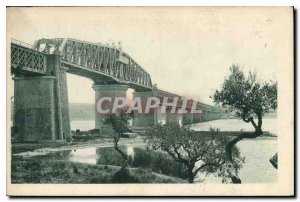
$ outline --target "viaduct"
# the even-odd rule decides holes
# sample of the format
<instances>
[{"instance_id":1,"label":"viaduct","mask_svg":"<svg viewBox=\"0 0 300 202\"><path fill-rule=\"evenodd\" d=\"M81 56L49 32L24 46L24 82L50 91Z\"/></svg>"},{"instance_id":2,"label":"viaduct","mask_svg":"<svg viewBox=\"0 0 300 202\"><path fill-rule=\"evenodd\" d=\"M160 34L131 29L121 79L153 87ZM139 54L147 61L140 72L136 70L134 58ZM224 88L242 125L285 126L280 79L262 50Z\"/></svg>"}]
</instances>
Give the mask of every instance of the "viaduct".
<instances>
[{"instance_id":1,"label":"viaduct","mask_svg":"<svg viewBox=\"0 0 300 202\"><path fill-rule=\"evenodd\" d=\"M68 38L56 38L52 39L39 39L32 46L16 40L12 40L11 45L11 72L14 82L13 130L14 139L21 141L48 141L65 140L71 136L70 121L68 104L69 106L67 87L66 73L74 74L91 79L93 82L93 88L95 92L95 102L103 96L113 96L126 97L126 91L130 88L134 89L134 96L138 96L145 100L148 96L167 97L171 98L177 95L159 89L152 83L150 75L131 57L120 48L118 48L113 45L87 42ZM202 112L198 114L187 113L182 115L182 124L188 124L219 119L221 115L219 108L217 108L197 101L197 109L201 109ZM134 117L133 124L133 128L137 131L153 126L157 124L159 115L156 110L152 110L146 115L141 114ZM95 127L104 133L103 115L97 113L95 107ZM178 123L178 114L173 114L166 112L166 123Z\"/></svg>"}]
</instances>

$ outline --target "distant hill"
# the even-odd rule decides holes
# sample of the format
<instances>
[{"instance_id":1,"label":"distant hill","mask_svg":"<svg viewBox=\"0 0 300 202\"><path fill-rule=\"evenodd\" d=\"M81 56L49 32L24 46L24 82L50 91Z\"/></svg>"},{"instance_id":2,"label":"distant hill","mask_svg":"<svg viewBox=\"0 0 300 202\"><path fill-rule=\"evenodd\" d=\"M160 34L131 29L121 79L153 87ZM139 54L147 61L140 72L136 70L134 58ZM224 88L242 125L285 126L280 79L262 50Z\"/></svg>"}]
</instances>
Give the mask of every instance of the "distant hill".
<instances>
[{"instance_id":1,"label":"distant hill","mask_svg":"<svg viewBox=\"0 0 300 202\"><path fill-rule=\"evenodd\" d=\"M70 103L69 106L70 121L75 120L94 120L95 118L95 105L90 103Z\"/></svg>"}]
</instances>

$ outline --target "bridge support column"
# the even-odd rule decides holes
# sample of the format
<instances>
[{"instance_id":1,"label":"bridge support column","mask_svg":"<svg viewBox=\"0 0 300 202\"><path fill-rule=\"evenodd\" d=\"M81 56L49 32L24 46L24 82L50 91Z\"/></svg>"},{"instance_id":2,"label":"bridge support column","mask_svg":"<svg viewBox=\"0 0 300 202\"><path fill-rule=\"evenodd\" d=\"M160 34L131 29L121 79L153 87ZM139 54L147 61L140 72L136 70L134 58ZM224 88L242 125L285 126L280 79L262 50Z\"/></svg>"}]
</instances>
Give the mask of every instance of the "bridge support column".
<instances>
[{"instance_id":1,"label":"bridge support column","mask_svg":"<svg viewBox=\"0 0 300 202\"><path fill-rule=\"evenodd\" d=\"M203 118L203 114L204 112L200 113L194 113L192 114L193 118L193 123L200 123L204 121Z\"/></svg>"},{"instance_id":2,"label":"bridge support column","mask_svg":"<svg viewBox=\"0 0 300 202\"><path fill-rule=\"evenodd\" d=\"M203 122L204 122L208 120L207 117L208 119L207 115L207 111L205 110L203 110L203 113L202 118Z\"/></svg>"},{"instance_id":3,"label":"bridge support column","mask_svg":"<svg viewBox=\"0 0 300 202\"><path fill-rule=\"evenodd\" d=\"M67 68L61 66L61 57L60 53L55 50L53 54L47 56L47 64L48 74L56 76L55 77L55 81L54 88L55 98L54 96L55 102L55 111L56 135L55 140L65 140L70 138L71 136L70 122L69 113L69 103L68 98L67 81L66 74Z\"/></svg>"},{"instance_id":4,"label":"bridge support column","mask_svg":"<svg viewBox=\"0 0 300 202\"><path fill-rule=\"evenodd\" d=\"M166 111L166 124L179 124L179 115L175 110L175 113L173 113L172 114L171 109L167 108Z\"/></svg>"},{"instance_id":5,"label":"bridge support column","mask_svg":"<svg viewBox=\"0 0 300 202\"><path fill-rule=\"evenodd\" d=\"M133 95L135 97L140 97L141 99L142 109L143 113L138 113L136 110L134 113L133 125L133 129L136 131L143 131L147 128L153 127L153 126L157 125L158 121L158 116L157 112L158 108L153 109L151 107L149 113L144 113L147 100L148 97L152 97L154 96L153 92L134 92Z\"/></svg>"},{"instance_id":6,"label":"bridge support column","mask_svg":"<svg viewBox=\"0 0 300 202\"><path fill-rule=\"evenodd\" d=\"M208 119L209 121L213 120L213 115L212 111L208 111Z\"/></svg>"},{"instance_id":7,"label":"bridge support column","mask_svg":"<svg viewBox=\"0 0 300 202\"><path fill-rule=\"evenodd\" d=\"M40 77L14 77L14 106L13 129L13 135L12 139L18 141L28 141L51 140L57 140L55 118L55 91L54 93L55 85L55 76L42 76Z\"/></svg>"},{"instance_id":8,"label":"bridge support column","mask_svg":"<svg viewBox=\"0 0 300 202\"><path fill-rule=\"evenodd\" d=\"M47 68L49 76L19 77L14 77L14 107L13 130L13 139L17 141L48 141L63 140L70 137L70 128L68 104L68 98L66 77L65 70L60 65L60 55L55 54L47 56Z\"/></svg>"},{"instance_id":9,"label":"bridge support column","mask_svg":"<svg viewBox=\"0 0 300 202\"><path fill-rule=\"evenodd\" d=\"M97 110L97 108L101 107L104 111L106 109L110 109L109 113L111 113L112 106L114 101L115 97L125 97L126 99L126 93L129 87L130 86L124 85L103 85L95 84L94 83L93 88L95 92L95 127L96 129L100 129L100 133L105 134L113 134L114 132L111 126L109 126L103 123L103 120L107 117L108 113L102 113ZM103 101L102 105L97 107L97 103L99 105L98 101L104 97L112 98L111 99L111 101Z\"/></svg>"},{"instance_id":10,"label":"bridge support column","mask_svg":"<svg viewBox=\"0 0 300 202\"><path fill-rule=\"evenodd\" d=\"M57 105L58 110L56 111L60 114L59 117L60 131L60 135L59 140L63 140L71 138L71 132L69 112L69 104L68 93L67 82L66 73L68 69L61 66L58 70L58 75L55 77L58 78L58 76L60 80L56 79L58 87L57 92L57 98L58 107Z\"/></svg>"},{"instance_id":11,"label":"bridge support column","mask_svg":"<svg viewBox=\"0 0 300 202\"><path fill-rule=\"evenodd\" d=\"M192 113L188 111L187 113L182 114L182 124L184 125L193 124L194 122L193 117L193 113Z\"/></svg>"}]
</instances>

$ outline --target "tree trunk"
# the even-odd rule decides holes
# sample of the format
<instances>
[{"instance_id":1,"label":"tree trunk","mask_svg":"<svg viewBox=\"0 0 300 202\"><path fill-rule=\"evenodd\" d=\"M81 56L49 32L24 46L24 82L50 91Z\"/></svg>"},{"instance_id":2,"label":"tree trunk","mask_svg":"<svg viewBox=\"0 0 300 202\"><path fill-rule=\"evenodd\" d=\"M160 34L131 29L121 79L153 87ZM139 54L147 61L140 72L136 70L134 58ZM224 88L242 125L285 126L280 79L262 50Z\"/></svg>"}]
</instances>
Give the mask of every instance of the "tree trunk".
<instances>
[{"instance_id":1,"label":"tree trunk","mask_svg":"<svg viewBox=\"0 0 300 202\"><path fill-rule=\"evenodd\" d=\"M193 167L189 167L188 165L188 177L189 183L193 183L194 181L195 174L194 176L193 172Z\"/></svg>"},{"instance_id":2,"label":"tree trunk","mask_svg":"<svg viewBox=\"0 0 300 202\"><path fill-rule=\"evenodd\" d=\"M234 164L232 154L232 149L236 143L242 140L242 139L255 138L263 134L262 129L261 131L262 122L262 118L259 114L258 116L258 125L256 125L252 118L250 118L247 120L246 120L243 118L244 121L248 123L251 122L255 129L255 132L253 133L243 133L236 137L234 139L227 143L226 147L225 148L226 156L228 163L230 166L228 169L228 173L231 179L232 183L236 184L240 184L241 183L241 179L238 177L238 173L235 169L233 165Z\"/></svg>"},{"instance_id":3,"label":"tree trunk","mask_svg":"<svg viewBox=\"0 0 300 202\"><path fill-rule=\"evenodd\" d=\"M114 148L117 152L121 154L121 155L124 160L124 162L120 170L125 169L125 168L127 165L128 158L126 154L120 149L119 150L118 144L119 138L114 138Z\"/></svg>"}]
</instances>

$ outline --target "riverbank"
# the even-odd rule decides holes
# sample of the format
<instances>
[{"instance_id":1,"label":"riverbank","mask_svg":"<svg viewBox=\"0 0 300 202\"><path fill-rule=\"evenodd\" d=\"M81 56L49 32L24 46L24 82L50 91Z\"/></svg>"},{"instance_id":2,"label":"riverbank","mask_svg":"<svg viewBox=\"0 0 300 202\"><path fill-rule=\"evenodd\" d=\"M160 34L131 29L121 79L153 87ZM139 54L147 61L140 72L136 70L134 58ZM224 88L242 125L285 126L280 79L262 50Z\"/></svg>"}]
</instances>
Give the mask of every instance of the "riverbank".
<instances>
[{"instance_id":1,"label":"riverbank","mask_svg":"<svg viewBox=\"0 0 300 202\"><path fill-rule=\"evenodd\" d=\"M78 139L79 140L69 142L65 141L45 142L30 142L16 143L12 143L12 154L15 155L30 156L43 155L46 153L66 150L70 150L87 148L96 147L100 148L101 147L113 147L113 138L107 138L91 136L91 137L86 136L82 140ZM119 146L124 146L145 147L146 145L146 136L137 136L132 138L121 138L119 142ZM261 137L255 138L259 140L266 139L276 139L277 137L276 135L270 134L266 131ZM241 133L233 130L233 132L220 132L230 136L236 136ZM203 133L208 133L208 131L195 131L195 135L200 135Z\"/></svg>"},{"instance_id":2,"label":"riverbank","mask_svg":"<svg viewBox=\"0 0 300 202\"><path fill-rule=\"evenodd\" d=\"M32 142L22 143L12 143L12 150L13 158L22 156L29 161L34 158L42 160L46 160L47 156L57 155L47 161L51 162L59 160L61 164L65 164L72 167L73 163L77 165L76 163L90 165L96 169L101 169L106 165L115 165L115 159L121 157L118 153L112 158L112 152L105 152L106 148L113 150L113 139L95 134L79 133L78 138L70 142L63 141L53 142L42 142L36 143ZM239 173L240 177L244 183L272 183L277 181L277 170L272 167L268 160L277 152L277 137L264 136L253 139L246 139L238 143L237 146L240 149L241 155L245 157L245 162ZM170 176L167 170L163 172L160 171L159 164L166 168L166 161L157 161L149 160L149 156L141 156L140 148L145 151L146 141L142 136L131 138L120 138L119 146L123 146L128 155L133 155L135 161L139 160L139 164L143 164L141 168L130 168L128 171L133 172L133 170L138 169L157 175L158 173ZM209 127L224 126L220 131L235 131L236 134L247 131L243 124L241 128L238 120L220 120L198 124L191 128L198 130L209 130ZM221 178L212 176L200 176L199 182L216 183L221 183ZM270 123L266 124L265 131L269 131L277 136L276 129L276 120L269 120ZM102 170L100 175L113 177L110 173L116 173L118 169L108 166L111 170ZM22 172L25 172L25 180L31 176L30 172L39 172L28 169L28 171L20 170L18 177L21 184L22 182ZM40 177L47 176L47 179L54 175L55 171L47 172ZM70 170L68 171L63 171L62 175L74 177ZM52 183L64 183L59 181L59 175L52 179ZM61 154L66 151L69 152L63 160ZM83 175L78 178L88 178L88 176ZM155 168L148 169L153 165L156 165ZM29 166L27 160L24 166ZM45 166L51 166L51 164L42 164ZM77 179L71 179L75 182ZM176 174L172 176L178 177ZM249 131L252 131L250 126ZM234 126L231 125L235 122ZM92 129L86 131L92 131ZM140 179L144 178L140 176ZM107 178L109 180L113 178ZM75 127L74 132L76 133Z\"/></svg>"},{"instance_id":3,"label":"riverbank","mask_svg":"<svg viewBox=\"0 0 300 202\"><path fill-rule=\"evenodd\" d=\"M42 142L30 142L16 143L12 143L12 154L16 154L26 156L38 155L42 155L46 153L58 151L78 149L93 147L113 147L113 139L105 137L99 137L92 135L94 136L85 136L81 139L78 137L76 141L66 142L68 141ZM146 145L146 136L137 136L132 138L121 138L119 142L119 146L128 146L130 145L136 147L140 147L138 146L145 147ZM277 138L277 136L266 132L260 137L255 139L262 139ZM242 132L232 131L230 132L220 132L223 134L230 136L236 136ZM195 135L200 135L204 133L209 133L209 131L194 131Z\"/></svg>"}]
</instances>

